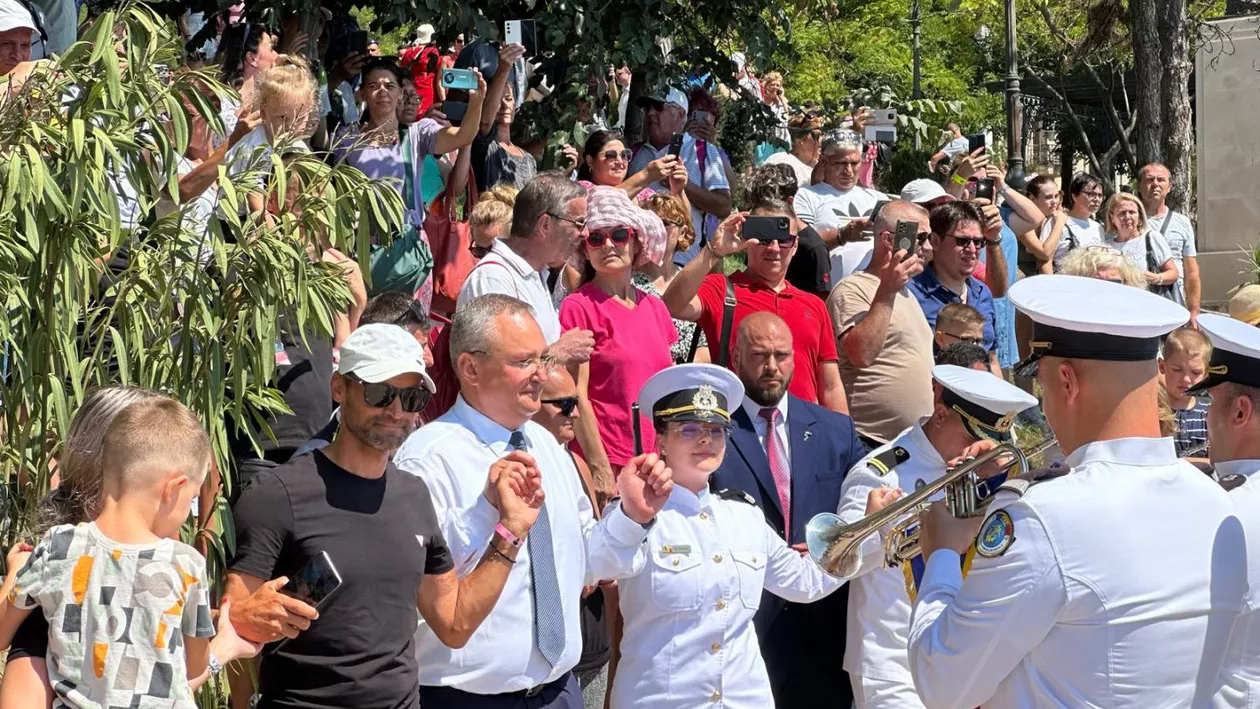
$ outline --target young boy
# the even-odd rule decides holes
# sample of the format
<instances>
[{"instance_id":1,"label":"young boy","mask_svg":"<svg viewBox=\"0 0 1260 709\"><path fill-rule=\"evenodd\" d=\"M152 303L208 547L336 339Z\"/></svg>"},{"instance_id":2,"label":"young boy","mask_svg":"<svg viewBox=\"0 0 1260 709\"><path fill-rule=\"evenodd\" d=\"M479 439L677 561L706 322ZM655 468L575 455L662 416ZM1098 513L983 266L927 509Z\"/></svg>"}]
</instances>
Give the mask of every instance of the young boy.
<instances>
[{"instance_id":1,"label":"young boy","mask_svg":"<svg viewBox=\"0 0 1260 709\"><path fill-rule=\"evenodd\" d=\"M967 341L980 345L984 344L983 334L985 321L983 315L973 307L962 303L950 303L941 308L937 317L934 334L935 347L938 351L958 341Z\"/></svg>"},{"instance_id":2,"label":"young boy","mask_svg":"<svg viewBox=\"0 0 1260 709\"><path fill-rule=\"evenodd\" d=\"M1204 378L1211 351L1210 341L1199 330L1186 326L1173 331L1167 337L1159 364L1159 368L1176 422L1174 437L1177 455L1195 462L1207 459L1207 446L1208 439L1206 419L1211 400L1204 395L1187 396L1186 391Z\"/></svg>"},{"instance_id":3,"label":"young boy","mask_svg":"<svg viewBox=\"0 0 1260 709\"><path fill-rule=\"evenodd\" d=\"M217 638L211 616L204 560L196 550L176 540L210 464L211 444L194 413L172 399L162 397L134 403L116 416L107 433L101 457L103 508L93 522L52 528L35 549L0 611L0 648L8 646L16 629L32 608L40 607L49 623L48 676L56 697L54 707L88 708L126 706L157 706L195 709L192 692L229 660L256 655L258 647L235 636L224 605Z\"/></svg>"}]
</instances>

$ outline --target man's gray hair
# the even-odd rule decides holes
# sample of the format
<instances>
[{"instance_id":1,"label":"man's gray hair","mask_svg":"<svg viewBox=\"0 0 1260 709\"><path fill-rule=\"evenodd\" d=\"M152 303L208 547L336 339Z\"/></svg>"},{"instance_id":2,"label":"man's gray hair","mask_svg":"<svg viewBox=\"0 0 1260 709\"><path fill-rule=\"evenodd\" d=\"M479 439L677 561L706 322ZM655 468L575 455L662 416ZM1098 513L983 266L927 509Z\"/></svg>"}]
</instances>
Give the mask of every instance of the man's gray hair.
<instances>
[{"instance_id":1,"label":"man's gray hair","mask_svg":"<svg viewBox=\"0 0 1260 709\"><path fill-rule=\"evenodd\" d=\"M825 156L839 151L862 150L862 137L854 131L848 130L842 130L831 133L825 137L821 152Z\"/></svg>"},{"instance_id":2,"label":"man's gray hair","mask_svg":"<svg viewBox=\"0 0 1260 709\"><path fill-rule=\"evenodd\" d=\"M534 234L539 221L544 214L563 214L568 203L585 195L586 191L582 186L557 172L548 172L539 175L529 182L518 194L514 203L511 236L519 238L529 238Z\"/></svg>"},{"instance_id":3,"label":"man's gray hair","mask_svg":"<svg viewBox=\"0 0 1260 709\"><path fill-rule=\"evenodd\" d=\"M895 200L887 203L880 212L872 228L876 235L886 232L895 232L897 222L900 220L917 222L928 217L928 211L920 205L901 200Z\"/></svg>"},{"instance_id":4,"label":"man's gray hair","mask_svg":"<svg viewBox=\"0 0 1260 709\"><path fill-rule=\"evenodd\" d=\"M460 304L451 320L450 353L453 362L457 362L460 354L476 352L490 352L495 336L495 322L499 315L511 315L526 314L533 319L535 313L530 305L514 297L497 293L489 293Z\"/></svg>"}]
</instances>

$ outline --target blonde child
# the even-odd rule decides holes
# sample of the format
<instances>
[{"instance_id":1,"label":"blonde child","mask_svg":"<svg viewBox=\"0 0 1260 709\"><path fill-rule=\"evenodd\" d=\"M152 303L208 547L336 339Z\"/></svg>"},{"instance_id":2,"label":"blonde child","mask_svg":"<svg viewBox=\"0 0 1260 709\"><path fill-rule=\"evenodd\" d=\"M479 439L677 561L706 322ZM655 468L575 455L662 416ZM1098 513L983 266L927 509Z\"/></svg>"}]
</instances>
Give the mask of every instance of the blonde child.
<instances>
[{"instance_id":1,"label":"blonde child","mask_svg":"<svg viewBox=\"0 0 1260 709\"><path fill-rule=\"evenodd\" d=\"M1186 391L1204 378L1211 351L1210 341L1199 330L1186 326L1173 331L1168 335L1159 364L1159 368L1176 423L1174 437L1177 455L1193 460L1207 458L1207 415L1211 400L1204 395L1188 395Z\"/></svg>"},{"instance_id":2,"label":"blonde child","mask_svg":"<svg viewBox=\"0 0 1260 709\"><path fill-rule=\"evenodd\" d=\"M0 610L0 648L8 646L16 629L32 609L40 608L49 624L48 675L55 697L53 706L80 709L120 706L196 708L191 694L227 661L255 655L259 647L239 638L231 628L225 603L215 640L204 560L195 549L175 540L211 463L209 439L193 413L171 398L157 397L133 403L115 417L105 436L100 466L103 483L103 506L91 523L54 526L36 547Z\"/></svg>"}]
</instances>

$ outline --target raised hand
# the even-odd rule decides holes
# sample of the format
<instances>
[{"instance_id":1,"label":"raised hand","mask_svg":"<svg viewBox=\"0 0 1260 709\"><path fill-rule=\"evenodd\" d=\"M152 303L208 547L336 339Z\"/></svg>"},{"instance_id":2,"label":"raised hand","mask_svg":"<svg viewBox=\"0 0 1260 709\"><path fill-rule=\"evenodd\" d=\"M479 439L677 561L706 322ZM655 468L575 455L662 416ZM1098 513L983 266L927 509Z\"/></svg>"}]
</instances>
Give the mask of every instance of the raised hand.
<instances>
[{"instance_id":1,"label":"raised hand","mask_svg":"<svg viewBox=\"0 0 1260 709\"><path fill-rule=\"evenodd\" d=\"M902 497L903 492L897 488L873 488L869 494L865 514L869 515L886 507Z\"/></svg>"},{"instance_id":2,"label":"raised hand","mask_svg":"<svg viewBox=\"0 0 1260 709\"><path fill-rule=\"evenodd\" d=\"M504 44L499 51L499 63L500 71L508 70L524 55L526 50L522 44Z\"/></svg>"},{"instance_id":3,"label":"raised hand","mask_svg":"<svg viewBox=\"0 0 1260 709\"><path fill-rule=\"evenodd\" d=\"M744 251L757 241L750 239L741 239L743 226L748 216L748 212L735 212L721 222L715 232L710 243L710 247L715 255L722 257Z\"/></svg>"},{"instance_id":4,"label":"raised hand","mask_svg":"<svg viewBox=\"0 0 1260 709\"><path fill-rule=\"evenodd\" d=\"M680 161L675 160L673 165L668 174L668 183L671 193L675 195L682 195L689 181L689 174L686 165Z\"/></svg>"},{"instance_id":5,"label":"raised hand","mask_svg":"<svg viewBox=\"0 0 1260 709\"><path fill-rule=\"evenodd\" d=\"M498 482L500 477L507 471L521 469L536 468L536 462L533 456L521 450L514 450L492 464L489 470L486 487L483 493L494 508L500 509L500 502Z\"/></svg>"},{"instance_id":6,"label":"raised hand","mask_svg":"<svg viewBox=\"0 0 1260 709\"><path fill-rule=\"evenodd\" d=\"M493 465L491 475L495 477L495 485L501 522L516 536L524 538L535 522L545 500L545 496L541 484L541 476L536 466L523 463L520 458L513 458L516 454L527 455L517 450ZM494 467L499 467L497 474L493 471Z\"/></svg>"},{"instance_id":7,"label":"raised hand","mask_svg":"<svg viewBox=\"0 0 1260 709\"><path fill-rule=\"evenodd\" d=\"M663 507L673 488L672 472L657 454L651 453L634 457L623 468L617 482L621 498L621 508L628 517L640 524L648 524Z\"/></svg>"}]
</instances>

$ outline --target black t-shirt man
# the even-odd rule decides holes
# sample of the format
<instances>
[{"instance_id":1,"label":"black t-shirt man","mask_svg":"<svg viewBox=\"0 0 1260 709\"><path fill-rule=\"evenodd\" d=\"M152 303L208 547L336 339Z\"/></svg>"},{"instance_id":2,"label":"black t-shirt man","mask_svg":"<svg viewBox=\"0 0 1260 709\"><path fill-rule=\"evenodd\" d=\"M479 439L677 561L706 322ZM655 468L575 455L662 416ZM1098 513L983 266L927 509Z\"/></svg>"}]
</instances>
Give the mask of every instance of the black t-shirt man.
<instances>
[{"instance_id":1,"label":"black t-shirt man","mask_svg":"<svg viewBox=\"0 0 1260 709\"><path fill-rule=\"evenodd\" d=\"M786 280L797 288L816 295L826 301L829 297L832 286L830 274L831 270L830 252L820 235L811 227L805 227L798 234L797 250L788 266Z\"/></svg>"},{"instance_id":2,"label":"black t-shirt man","mask_svg":"<svg viewBox=\"0 0 1260 709\"><path fill-rule=\"evenodd\" d=\"M296 638L265 647L260 672L261 708L328 709L347 707L372 707L376 709L418 709L418 674L412 641L418 620L417 595L424 574L442 574L454 568L450 553L440 530L428 488L420 478L401 472L390 463L380 479L366 479L342 469L319 450L259 474L248 484L233 509L238 545L229 570L263 579L292 576L313 556L326 551L342 580L340 587L317 608L321 616Z\"/></svg>"}]
</instances>

